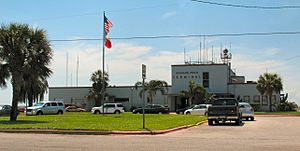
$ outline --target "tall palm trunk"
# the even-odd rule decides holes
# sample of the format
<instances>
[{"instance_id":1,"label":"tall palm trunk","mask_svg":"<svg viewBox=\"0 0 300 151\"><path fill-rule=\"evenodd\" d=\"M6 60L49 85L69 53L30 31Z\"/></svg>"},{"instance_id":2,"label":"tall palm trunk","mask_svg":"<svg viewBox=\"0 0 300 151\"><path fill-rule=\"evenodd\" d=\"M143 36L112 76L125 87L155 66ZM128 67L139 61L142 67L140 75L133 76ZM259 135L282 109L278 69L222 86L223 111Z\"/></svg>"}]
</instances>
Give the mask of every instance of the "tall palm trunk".
<instances>
[{"instance_id":1,"label":"tall palm trunk","mask_svg":"<svg viewBox=\"0 0 300 151\"><path fill-rule=\"evenodd\" d=\"M18 108L17 109L18 105L18 102L20 98L21 86L20 88L22 81L22 75L19 73L15 73L17 74L13 74L12 78L13 94L12 107L10 117L10 121L15 121L17 120Z\"/></svg>"},{"instance_id":2,"label":"tall palm trunk","mask_svg":"<svg viewBox=\"0 0 300 151\"><path fill-rule=\"evenodd\" d=\"M272 102L271 98L272 100L272 95L269 95L268 97L269 103L268 101L269 107L269 112L272 112Z\"/></svg>"}]
</instances>

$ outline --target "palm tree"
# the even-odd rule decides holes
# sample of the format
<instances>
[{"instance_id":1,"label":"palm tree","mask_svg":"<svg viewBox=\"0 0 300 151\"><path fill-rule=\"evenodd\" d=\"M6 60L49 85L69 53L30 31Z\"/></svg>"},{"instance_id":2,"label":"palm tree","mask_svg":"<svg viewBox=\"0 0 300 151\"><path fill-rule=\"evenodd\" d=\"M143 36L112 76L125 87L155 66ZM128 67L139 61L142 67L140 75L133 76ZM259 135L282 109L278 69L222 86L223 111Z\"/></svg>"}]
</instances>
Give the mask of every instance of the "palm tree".
<instances>
[{"instance_id":1,"label":"palm tree","mask_svg":"<svg viewBox=\"0 0 300 151\"><path fill-rule=\"evenodd\" d=\"M101 105L101 100L104 94L102 93L104 92L103 89L103 83L105 89L108 85L109 77L108 79L108 75L106 72L104 75L104 83L103 81L103 75L101 70L98 70L94 72L91 77L90 81L92 81L93 82L92 87L90 90L89 95L90 98L94 98L96 107ZM104 101L103 102L104 104Z\"/></svg>"},{"instance_id":2,"label":"palm tree","mask_svg":"<svg viewBox=\"0 0 300 151\"><path fill-rule=\"evenodd\" d=\"M159 91L163 94L165 94L165 91L168 90L168 85L166 81L158 80L150 80L149 82L145 82L144 85L144 90L143 88L140 92L140 97L142 97L143 92L148 92L148 95L150 99L150 103L153 103L153 100L155 96L157 91ZM136 90L139 86L141 86L143 85L143 83L139 81L135 83Z\"/></svg>"},{"instance_id":3,"label":"palm tree","mask_svg":"<svg viewBox=\"0 0 300 151\"><path fill-rule=\"evenodd\" d=\"M189 81L188 90L183 90L180 92L181 96L184 96L189 98L188 105L195 104L201 103L210 102L210 101L214 96L213 94L209 94L203 86L197 84L193 81ZM196 98L201 101L196 101L195 102Z\"/></svg>"},{"instance_id":4,"label":"palm tree","mask_svg":"<svg viewBox=\"0 0 300 151\"><path fill-rule=\"evenodd\" d=\"M260 95L266 95L268 97L269 111L272 112L272 102L271 98L274 92L275 93L280 93L281 90L282 92L283 87L281 77L279 75L271 73L264 73L264 74L259 76L256 89L262 94Z\"/></svg>"},{"instance_id":5,"label":"palm tree","mask_svg":"<svg viewBox=\"0 0 300 151\"><path fill-rule=\"evenodd\" d=\"M30 74L26 74L23 76L24 80L24 84L21 89L21 96L22 100L21 101L27 105L26 100L28 100L28 105L31 106L32 106L34 102L40 101L43 100L44 95L47 91L48 85L48 81L44 78L40 77L36 77Z\"/></svg>"},{"instance_id":6,"label":"palm tree","mask_svg":"<svg viewBox=\"0 0 300 151\"><path fill-rule=\"evenodd\" d=\"M27 96L29 94L31 95L27 89L29 83L35 83L39 78L44 80L51 75L52 71L49 67L52 57L52 52L49 41L47 39L45 30L30 27L26 24L20 24L14 23L7 26L1 26L0 31L0 75L1 73L0 82L2 87L6 86L6 82L11 76L11 80L13 91L12 106L12 110L10 116L10 121L15 121L17 118L17 107L18 103L21 99L24 92ZM29 74L32 78L26 78ZM42 93L38 94L41 95Z\"/></svg>"}]
</instances>

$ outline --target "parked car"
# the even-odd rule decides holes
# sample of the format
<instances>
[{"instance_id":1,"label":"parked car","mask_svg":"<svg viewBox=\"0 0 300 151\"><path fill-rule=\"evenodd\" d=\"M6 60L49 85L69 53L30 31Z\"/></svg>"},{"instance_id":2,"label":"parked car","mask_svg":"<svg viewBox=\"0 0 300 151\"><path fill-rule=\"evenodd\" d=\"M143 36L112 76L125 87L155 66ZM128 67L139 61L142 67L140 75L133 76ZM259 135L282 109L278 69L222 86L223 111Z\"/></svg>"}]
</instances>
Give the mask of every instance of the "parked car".
<instances>
[{"instance_id":1,"label":"parked car","mask_svg":"<svg viewBox=\"0 0 300 151\"><path fill-rule=\"evenodd\" d=\"M71 106L80 107L75 104L69 103L64 103L64 107L67 108L67 107Z\"/></svg>"},{"instance_id":2,"label":"parked car","mask_svg":"<svg viewBox=\"0 0 300 151\"><path fill-rule=\"evenodd\" d=\"M124 106L120 103L105 103L105 104L99 107L93 107L91 111L94 114L98 114L103 113L103 109L104 111L104 113L113 114L119 114L124 112ZM104 105L104 110L103 108Z\"/></svg>"},{"instance_id":3,"label":"parked car","mask_svg":"<svg viewBox=\"0 0 300 151\"><path fill-rule=\"evenodd\" d=\"M192 108L185 111L184 114L199 115L207 115L207 111L209 106L212 106L208 104L198 104L200 105L196 105Z\"/></svg>"},{"instance_id":4,"label":"parked car","mask_svg":"<svg viewBox=\"0 0 300 151\"><path fill-rule=\"evenodd\" d=\"M248 120L254 121L254 110L250 104L245 102L239 102L239 106L242 113L242 118Z\"/></svg>"},{"instance_id":5,"label":"parked car","mask_svg":"<svg viewBox=\"0 0 300 151\"><path fill-rule=\"evenodd\" d=\"M145 113L156 114L169 113L169 108L159 104L149 104L145 106ZM140 107L141 108L134 109L132 112L132 113L137 114L143 113L143 109Z\"/></svg>"},{"instance_id":6,"label":"parked car","mask_svg":"<svg viewBox=\"0 0 300 151\"><path fill-rule=\"evenodd\" d=\"M11 111L11 106L9 105L0 105L0 116L5 116L10 115Z\"/></svg>"},{"instance_id":7,"label":"parked car","mask_svg":"<svg viewBox=\"0 0 300 151\"><path fill-rule=\"evenodd\" d=\"M185 111L194 107L195 105L196 104L192 104L192 105L182 108L176 110L176 113L179 114L184 114Z\"/></svg>"},{"instance_id":8,"label":"parked car","mask_svg":"<svg viewBox=\"0 0 300 151\"><path fill-rule=\"evenodd\" d=\"M65 108L65 111L68 112L85 112L86 110L82 108L75 106L67 106L69 107Z\"/></svg>"},{"instance_id":9,"label":"parked car","mask_svg":"<svg viewBox=\"0 0 300 151\"><path fill-rule=\"evenodd\" d=\"M21 112L25 112L26 107L24 106L18 106L18 111Z\"/></svg>"},{"instance_id":10,"label":"parked car","mask_svg":"<svg viewBox=\"0 0 300 151\"><path fill-rule=\"evenodd\" d=\"M60 101L44 101L46 102L41 102L37 103L33 106L27 108L26 111L26 115L36 115L53 114L63 114L64 110L64 103Z\"/></svg>"}]
</instances>

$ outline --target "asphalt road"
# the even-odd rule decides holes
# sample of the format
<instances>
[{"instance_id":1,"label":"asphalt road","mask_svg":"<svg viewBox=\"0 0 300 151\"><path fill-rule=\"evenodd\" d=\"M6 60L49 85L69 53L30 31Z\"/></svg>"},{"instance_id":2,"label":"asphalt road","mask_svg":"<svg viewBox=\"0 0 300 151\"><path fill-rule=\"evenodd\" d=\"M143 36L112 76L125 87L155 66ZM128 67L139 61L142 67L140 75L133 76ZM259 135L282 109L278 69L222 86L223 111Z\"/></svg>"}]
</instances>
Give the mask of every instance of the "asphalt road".
<instances>
[{"instance_id":1,"label":"asphalt road","mask_svg":"<svg viewBox=\"0 0 300 151\"><path fill-rule=\"evenodd\" d=\"M284 151L300 151L300 117L259 117L256 117L256 121L245 121L242 126L235 126L232 124L222 124L214 126L209 126L205 124L188 129L162 135L150 136L113 136L77 135L40 134L22 134L0 133L0 150L18 150L26 151L39 150L64 151L68 150L77 151L81 150L122 151L132 150L133 151L139 150L148 151L185 151L214 150L230 151L234 150L251 151L257 150L268 151Z\"/></svg>"}]
</instances>

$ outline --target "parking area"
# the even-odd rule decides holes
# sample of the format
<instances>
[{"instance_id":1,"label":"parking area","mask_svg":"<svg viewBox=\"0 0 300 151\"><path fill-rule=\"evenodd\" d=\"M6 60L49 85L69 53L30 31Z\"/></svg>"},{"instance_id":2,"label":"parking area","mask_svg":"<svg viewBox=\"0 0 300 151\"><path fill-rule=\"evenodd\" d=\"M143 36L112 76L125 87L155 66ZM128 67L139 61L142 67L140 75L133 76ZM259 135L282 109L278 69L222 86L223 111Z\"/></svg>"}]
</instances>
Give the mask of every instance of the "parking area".
<instances>
[{"instance_id":1,"label":"parking area","mask_svg":"<svg viewBox=\"0 0 300 151\"><path fill-rule=\"evenodd\" d=\"M140 150L151 151L176 150L181 151L185 150L189 151L210 150L220 150L224 151L241 150L245 151L262 150L266 151L285 150L299 150L300 146L299 140L300 138L300 131L299 127L300 123L300 117L274 117L256 116L256 121L244 121L243 126L237 126L230 124L224 124L213 126L208 126L207 123L196 127L163 135L157 135L153 136L149 135L145 136L120 135L108 136L65 135L43 134L14 134L0 133L0 150L76 150Z\"/></svg>"}]
</instances>

